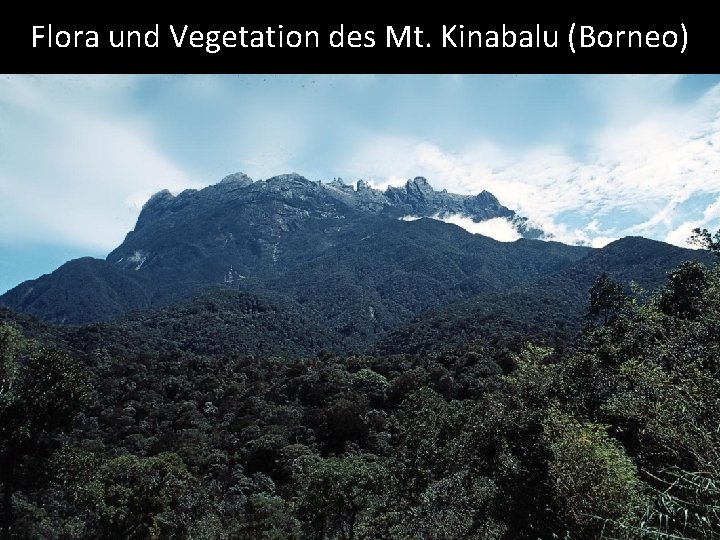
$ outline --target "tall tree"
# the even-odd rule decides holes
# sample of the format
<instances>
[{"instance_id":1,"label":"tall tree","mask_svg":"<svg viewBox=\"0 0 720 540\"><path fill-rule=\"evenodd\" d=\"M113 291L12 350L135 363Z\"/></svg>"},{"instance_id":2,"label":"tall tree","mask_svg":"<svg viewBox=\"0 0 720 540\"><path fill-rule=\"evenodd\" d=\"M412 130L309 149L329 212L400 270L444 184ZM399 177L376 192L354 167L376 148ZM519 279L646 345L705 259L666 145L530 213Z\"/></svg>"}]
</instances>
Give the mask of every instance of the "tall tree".
<instances>
[{"instance_id":1,"label":"tall tree","mask_svg":"<svg viewBox=\"0 0 720 540\"><path fill-rule=\"evenodd\" d=\"M13 327L6 324L0 326L0 440L0 484L2 492L2 539L10 538L13 519L13 494L21 487L33 484L39 475L41 460L54 450L54 438L71 427L73 419L89 399L90 391L87 374L83 367L65 352L28 341Z\"/></svg>"},{"instance_id":2,"label":"tall tree","mask_svg":"<svg viewBox=\"0 0 720 540\"><path fill-rule=\"evenodd\" d=\"M610 278L606 272L602 272L589 291L590 298L588 311L588 315L593 318L601 318L603 324L607 324L614 314L616 314L626 301L627 297L621 285Z\"/></svg>"}]
</instances>

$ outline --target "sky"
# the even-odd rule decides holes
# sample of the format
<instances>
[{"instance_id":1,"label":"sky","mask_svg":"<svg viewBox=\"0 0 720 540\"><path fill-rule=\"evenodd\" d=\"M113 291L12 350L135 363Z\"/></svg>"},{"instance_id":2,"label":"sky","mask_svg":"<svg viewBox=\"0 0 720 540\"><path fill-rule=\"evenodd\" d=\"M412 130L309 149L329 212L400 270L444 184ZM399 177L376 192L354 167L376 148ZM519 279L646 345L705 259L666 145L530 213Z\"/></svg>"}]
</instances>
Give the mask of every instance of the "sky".
<instances>
[{"instance_id":1,"label":"sky","mask_svg":"<svg viewBox=\"0 0 720 540\"><path fill-rule=\"evenodd\" d=\"M377 188L400 184L416 176L425 176L433 187L467 195L486 190L558 240L600 247L617 238L634 234L685 246L692 227L720 228L720 76L524 75L413 75L38 76L0 75L0 293L23 281L51 271L69 259L84 256L105 257L132 229L143 204L155 191L205 187L234 172L242 171L257 180L292 171L322 182L341 176L348 184L364 178ZM457 217L456 224L506 241L514 238L503 223L474 224Z\"/></svg>"}]
</instances>

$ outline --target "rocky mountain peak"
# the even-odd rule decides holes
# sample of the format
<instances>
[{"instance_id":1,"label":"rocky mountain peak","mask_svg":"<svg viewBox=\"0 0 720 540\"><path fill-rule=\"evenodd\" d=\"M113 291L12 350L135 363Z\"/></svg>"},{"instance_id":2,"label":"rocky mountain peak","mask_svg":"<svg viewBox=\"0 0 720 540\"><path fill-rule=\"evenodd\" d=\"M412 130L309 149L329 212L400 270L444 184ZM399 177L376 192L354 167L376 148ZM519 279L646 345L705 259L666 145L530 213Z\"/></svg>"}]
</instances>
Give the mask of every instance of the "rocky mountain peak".
<instances>
[{"instance_id":1,"label":"rocky mountain peak","mask_svg":"<svg viewBox=\"0 0 720 540\"><path fill-rule=\"evenodd\" d=\"M357 185L357 190L358 192L363 191L372 190L371 186L370 185L367 181L360 179L362 180L358 180Z\"/></svg>"},{"instance_id":2,"label":"rocky mountain peak","mask_svg":"<svg viewBox=\"0 0 720 540\"><path fill-rule=\"evenodd\" d=\"M175 197L168 189L164 189L152 195L145 204L144 207L157 205L158 204L162 204L163 202L172 201Z\"/></svg>"},{"instance_id":3,"label":"rocky mountain peak","mask_svg":"<svg viewBox=\"0 0 720 540\"><path fill-rule=\"evenodd\" d=\"M418 191L422 193L432 193L435 191L425 177L416 177L412 180L408 180L406 186L408 190L413 189Z\"/></svg>"},{"instance_id":4,"label":"rocky mountain peak","mask_svg":"<svg viewBox=\"0 0 720 540\"><path fill-rule=\"evenodd\" d=\"M354 190L353 186L345 183L341 177L337 177L327 184L329 187L337 189L348 192L353 192Z\"/></svg>"},{"instance_id":5,"label":"rocky mountain peak","mask_svg":"<svg viewBox=\"0 0 720 540\"><path fill-rule=\"evenodd\" d=\"M246 187L252 184L254 180L244 173L240 172L235 172L237 173L230 174L224 177L218 184L228 184L237 185L241 187Z\"/></svg>"},{"instance_id":6,"label":"rocky mountain peak","mask_svg":"<svg viewBox=\"0 0 720 540\"><path fill-rule=\"evenodd\" d=\"M169 190L165 189L156 193L149 198L143 206L137 221L135 229L137 230L143 227L149 222L153 220L155 216L161 214L167 209L171 207L176 198Z\"/></svg>"},{"instance_id":7,"label":"rocky mountain peak","mask_svg":"<svg viewBox=\"0 0 720 540\"><path fill-rule=\"evenodd\" d=\"M419 176L409 179L400 187L389 187L383 191L372 187L368 181L359 179L354 186L346 183L340 178L335 178L330 182L313 181L295 172L274 176L268 179L255 182L244 172L236 172L225 177L218 183L201 190L187 190L176 196L165 190L153 195L142 210L135 229L137 231L151 223L167 218L175 221L177 211L192 214L210 208L219 209L228 204L236 208L246 208L249 213L260 211L273 200L282 202L288 215L307 216L345 216L349 208L357 211L394 218L407 216L430 217L443 217L457 215L469 218L476 222L496 218L506 218L525 238L539 238L543 236L543 232L530 226L527 220L501 204L495 196L484 190L476 195L462 195L450 193L446 190L436 191L425 177Z\"/></svg>"},{"instance_id":8,"label":"rocky mountain peak","mask_svg":"<svg viewBox=\"0 0 720 540\"><path fill-rule=\"evenodd\" d=\"M487 191L483 190L473 198L473 205L483 208L492 209L496 209L505 208L493 194Z\"/></svg>"},{"instance_id":9,"label":"rocky mountain peak","mask_svg":"<svg viewBox=\"0 0 720 540\"><path fill-rule=\"evenodd\" d=\"M283 183L296 185L301 184L316 184L303 176L297 173L293 172L294 173L289 173L275 176L268 179L266 182L272 184L283 184Z\"/></svg>"}]
</instances>

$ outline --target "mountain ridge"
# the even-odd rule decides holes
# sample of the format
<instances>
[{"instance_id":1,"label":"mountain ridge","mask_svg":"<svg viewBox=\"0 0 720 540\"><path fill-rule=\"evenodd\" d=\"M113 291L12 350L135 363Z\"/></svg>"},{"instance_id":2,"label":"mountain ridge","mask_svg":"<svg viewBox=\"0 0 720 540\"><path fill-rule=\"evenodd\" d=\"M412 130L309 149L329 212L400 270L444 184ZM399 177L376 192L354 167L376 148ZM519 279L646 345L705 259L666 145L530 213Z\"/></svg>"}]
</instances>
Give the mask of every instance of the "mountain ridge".
<instances>
[{"instance_id":1,"label":"mountain ridge","mask_svg":"<svg viewBox=\"0 0 720 540\"><path fill-rule=\"evenodd\" d=\"M365 180L358 180L355 186L347 184L339 177L330 182L312 181L296 173L283 174L263 180L254 181L244 173L239 172L228 175L218 182L201 190L185 190L176 196L167 190L162 190L154 194L145 204L138 219L136 230L141 229L150 219L158 219L167 213L179 210L186 204L189 196L202 192L211 193L221 199L240 196L243 189L250 200L265 192L276 193L285 198L314 196L323 193L356 210L396 218L410 215L420 217L444 217L455 214L478 221L500 217L508 219L524 238L543 238L543 232L528 225L527 219L501 204L493 194L485 190L475 195L463 195L450 193L446 190L436 191L425 177L418 176L408 180L402 187L389 186L383 191L372 187Z\"/></svg>"},{"instance_id":2,"label":"mountain ridge","mask_svg":"<svg viewBox=\"0 0 720 540\"><path fill-rule=\"evenodd\" d=\"M0 304L57 323L83 323L112 319L134 309L171 304L210 286L279 277L293 268L365 235L363 231L379 220L395 221L408 214L434 216L440 213L460 213L473 219L504 217L522 223L523 219L499 203L495 197L485 191L473 197L437 191L422 177L408 180L403 188L389 188L383 192L372 188L361 179L354 188L337 179L330 183L312 181L295 173L254 181L243 173L234 173L203 189L187 189L175 196L166 189L155 193L143 206L134 228L104 260L83 258L68 262L50 274L20 284L0 297ZM73 305L72 295L88 299L87 305Z\"/></svg>"},{"instance_id":3,"label":"mountain ridge","mask_svg":"<svg viewBox=\"0 0 720 540\"><path fill-rule=\"evenodd\" d=\"M66 263L51 273L20 284L0 297L0 305L57 324L83 324L117 320L132 312L173 306L218 285L265 299L279 299L290 311L327 330L331 338L318 340L347 349L363 349L399 330L424 312L476 298L493 299L488 305L499 307L507 300L510 304L533 305L548 301L542 289L553 290L554 279L585 295L588 278L618 263L641 275L647 273L655 283L680 259L699 257L695 252L636 238L621 239L601 249L523 238L513 242L500 242L437 219L441 215L461 214L473 219L509 219L520 223L524 220L486 191L471 197L434 190L427 180L418 176L402 186L377 191L361 180L354 188L337 179L325 185L293 173L256 181L237 172L202 190L186 190L176 195L162 189L145 203L134 228L105 259L80 258ZM576 266L589 256L594 262L585 268ZM407 221L400 219L411 214L422 219ZM620 264L613 252L624 252ZM667 251L671 256L657 258Z\"/></svg>"}]
</instances>

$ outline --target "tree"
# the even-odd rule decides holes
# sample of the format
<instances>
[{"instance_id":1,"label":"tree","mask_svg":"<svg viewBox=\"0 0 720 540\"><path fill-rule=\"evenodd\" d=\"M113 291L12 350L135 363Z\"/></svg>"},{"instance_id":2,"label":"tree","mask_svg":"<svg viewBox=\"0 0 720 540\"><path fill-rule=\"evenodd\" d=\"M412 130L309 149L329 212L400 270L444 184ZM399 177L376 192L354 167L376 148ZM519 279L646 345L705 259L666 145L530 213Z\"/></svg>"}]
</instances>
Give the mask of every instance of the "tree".
<instances>
[{"instance_id":1,"label":"tree","mask_svg":"<svg viewBox=\"0 0 720 540\"><path fill-rule=\"evenodd\" d=\"M692 232L689 242L690 243L708 251L720 257L720 229L714 233L710 233L707 228L695 228Z\"/></svg>"},{"instance_id":2,"label":"tree","mask_svg":"<svg viewBox=\"0 0 720 540\"><path fill-rule=\"evenodd\" d=\"M640 516L643 505L642 483L639 479L637 469L619 444L607 434L605 428L591 423L580 423L572 417L551 407L544 426L544 436L552 456L549 465L549 470L553 493L560 510L559 517L568 531L578 538L598 538L609 521L628 521Z\"/></svg>"},{"instance_id":3,"label":"tree","mask_svg":"<svg viewBox=\"0 0 720 540\"><path fill-rule=\"evenodd\" d=\"M201 497L198 493L197 481L177 454L167 453L143 459L133 455L125 455L109 460L101 466L96 479L100 484L99 498L96 502L98 517L98 533L101 538L158 538L185 536L198 516L196 511Z\"/></svg>"},{"instance_id":4,"label":"tree","mask_svg":"<svg viewBox=\"0 0 720 540\"><path fill-rule=\"evenodd\" d=\"M325 421L320 439L324 442L325 449L329 452L334 452L338 453L342 451L347 441L361 445L365 443L369 434L369 428L365 417L367 410L367 400L358 398L352 401L345 398L338 398L325 408Z\"/></svg>"},{"instance_id":5,"label":"tree","mask_svg":"<svg viewBox=\"0 0 720 540\"><path fill-rule=\"evenodd\" d=\"M590 296L590 300L588 310L588 315L593 318L601 317L603 324L607 324L612 317L618 312L625 303L627 299L627 295L625 294L621 285L610 278L606 272L603 272L596 280L589 292Z\"/></svg>"},{"instance_id":6,"label":"tree","mask_svg":"<svg viewBox=\"0 0 720 540\"><path fill-rule=\"evenodd\" d=\"M13 494L21 486L32 485L40 474L43 461L54 449L53 439L70 428L75 416L86 404L91 393L86 371L80 364L63 351L28 341L13 327L3 324L0 328L0 371L2 379L0 386L0 461L3 465L0 469L0 483L3 495L2 530L3 538L10 538L13 516Z\"/></svg>"},{"instance_id":7,"label":"tree","mask_svg":"<svg viewBox=\"0 0 720 540\"><path fill-rule=\"evenodd\" d=\"M686 319L696 319L705 309L707 301L705 291L709 284L709 276L708 269L701 263L694 261L687 261L668 273L669 286L660 292L660 307L663 312L669 315L674 315Z\"/></svg>"},{"instance_id":8,"label":"tree","mask_svg":"<svg viewBox=\"0 0 720 540\"><path fill-rule=\"evenodd\" d=\"M382 466L367 455L334 457L309 461L299 479L301 486L298 508L298 513L311 528L315 538L337 538L345 540L354 540L357 536L359 527L363 526L363 520L370 508L377 505L376 498L383 489L382 476Z\"/></svg>"},{"instance_id":9,"label":"tree","mask_svg":"<svg viewBox=\"0 0 720 540\"><path fill-rule=\"evenodd\" d=\"M368 398L373 406L379 408L385 405L386 398L389 387L387 379L382 375L368 368L363 368L353 375L353 380L352 385L355 390Z\"/></svg>"},{"instance_id":10,"label":"tree","mask_svg":"<svg viewBox=\"0 0 720 540\"><path fill-rule=\"evenodd\" d=\"M294 540L300 538L300 523L293 517L289 506L285 500L278 496L263 493L250 496L242 522L239 526L239 532L242 537L264 540Z\"/></svg>"}]
</instances>

